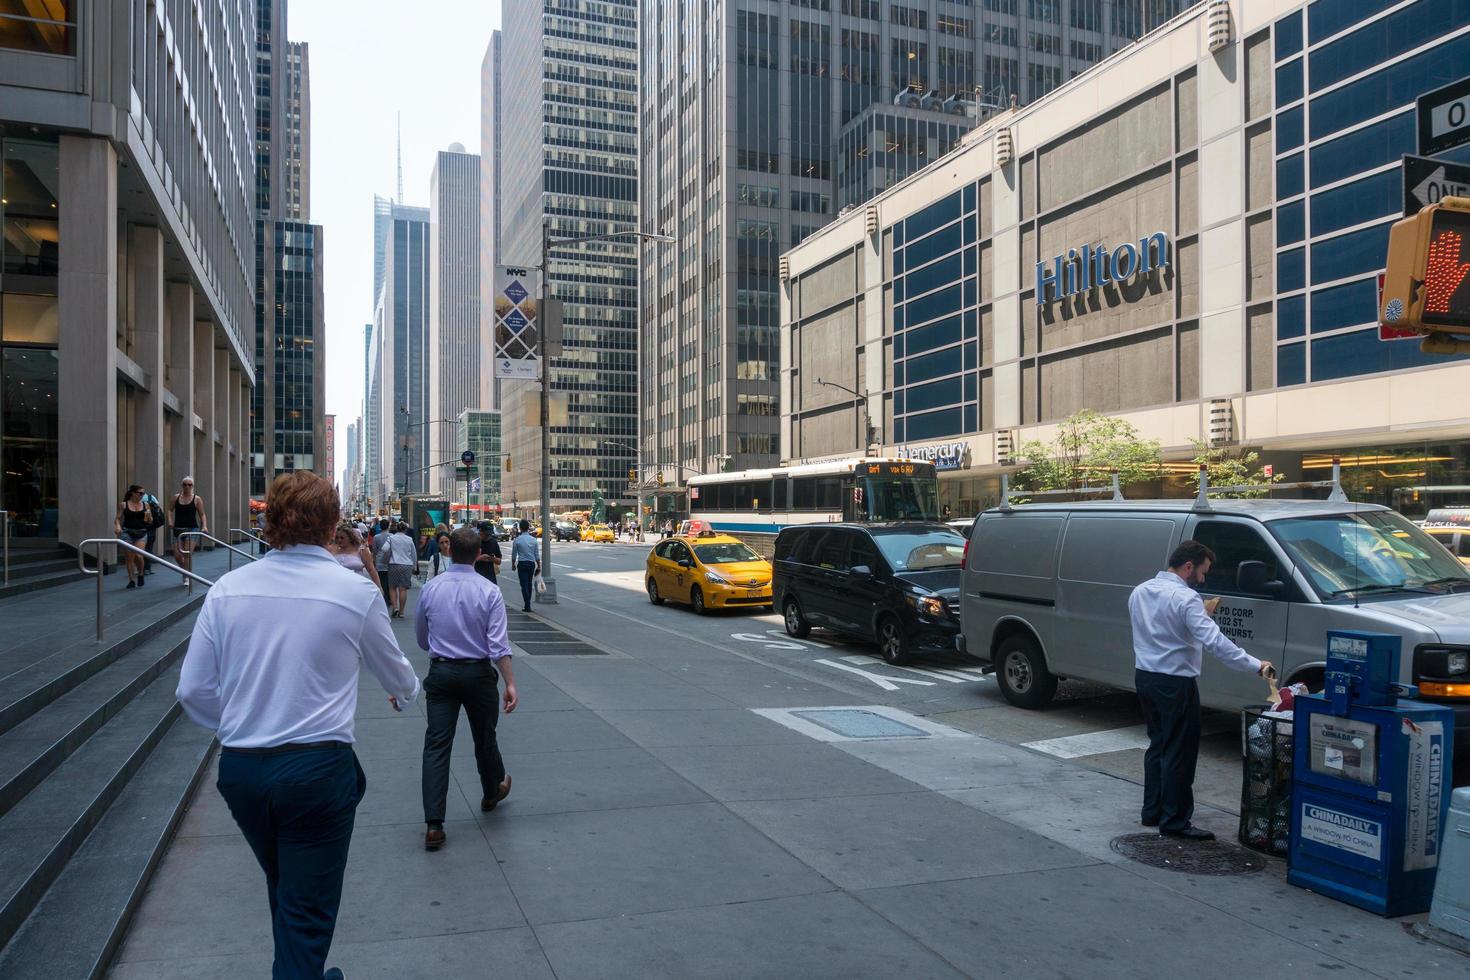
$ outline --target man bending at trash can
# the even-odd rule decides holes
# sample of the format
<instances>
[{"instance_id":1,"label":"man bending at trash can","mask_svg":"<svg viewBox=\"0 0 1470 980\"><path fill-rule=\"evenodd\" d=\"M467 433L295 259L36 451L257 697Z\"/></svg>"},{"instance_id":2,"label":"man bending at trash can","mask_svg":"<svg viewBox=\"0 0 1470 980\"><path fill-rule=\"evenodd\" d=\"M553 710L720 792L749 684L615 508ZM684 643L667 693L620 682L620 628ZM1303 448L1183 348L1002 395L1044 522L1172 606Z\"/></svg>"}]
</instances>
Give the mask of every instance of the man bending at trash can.
<instances>
[{"instance_id":1,"label":"man bending at trash can","mask_svg":"<svg viewBox=\"0 0 1470 980\"><path fill-rule=\"evenodd\" d=\"M1197 680L1202 666L1202 651L1207 651L1230 668L1268 676L1275 668L1252 656L1222 634L1195 588L1202 585L1216 556L1206 545L1190 540L1182 542L1168 558L1168 569L1136 587L1128 600L1135 657L1135 687L1146 723L1150 743L1145 756L1144 800L1141 815L1143 826L1158 827L1162 835L1193 841L1213 841L1214 833L1192 826L1194 780L1200 740L1200 704Z\"/></svg>"}]
</instances>

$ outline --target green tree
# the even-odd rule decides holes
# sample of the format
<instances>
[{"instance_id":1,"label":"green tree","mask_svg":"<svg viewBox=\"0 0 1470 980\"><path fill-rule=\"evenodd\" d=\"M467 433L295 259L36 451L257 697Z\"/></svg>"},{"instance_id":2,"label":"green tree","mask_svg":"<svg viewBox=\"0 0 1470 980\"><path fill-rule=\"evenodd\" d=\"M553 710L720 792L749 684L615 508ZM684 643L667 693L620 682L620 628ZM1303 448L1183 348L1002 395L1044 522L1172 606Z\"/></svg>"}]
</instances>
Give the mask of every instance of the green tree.
<instances>
[{"instance_id":1,"label":"green tree","mask_svg":"<svg viewBox=\"0 0 1470 980\"><path fill-rule=\"evenodd\" d=\"M1190 439L1195 452L1193 463L1206 468L1210 486L1216 487L1250 485L1262 486L1279 482L1284 478L1281 474L1268 475L1264 467L1259 465L1259 453L1253 450L1222 447L1210 447L1204 440ZM1223 496L1240 497L1262 497L1268 493L1266 489L1235 492ZM1198 470L1191 479L1197 492L1199 484Z\"/></svg>"},{"instance_id":2,"label":"green tree","mask_svg":"<svg viewBox=\"0 0 1470 980\"><path fill-rule=\"evenodd\" d=\"M1157 478L1162 456L1159 441L1141 439L1135 427L1124 419L1113 417L1088 409L1072 415L1059 424L1057 434L1049 444L1034 440L1021 445L1016 454L1028 464L1014 479L1018 490L1076 490L1085 487L1106 485L1115 473L1123 486Z\"/></svg>"}]
</instances>

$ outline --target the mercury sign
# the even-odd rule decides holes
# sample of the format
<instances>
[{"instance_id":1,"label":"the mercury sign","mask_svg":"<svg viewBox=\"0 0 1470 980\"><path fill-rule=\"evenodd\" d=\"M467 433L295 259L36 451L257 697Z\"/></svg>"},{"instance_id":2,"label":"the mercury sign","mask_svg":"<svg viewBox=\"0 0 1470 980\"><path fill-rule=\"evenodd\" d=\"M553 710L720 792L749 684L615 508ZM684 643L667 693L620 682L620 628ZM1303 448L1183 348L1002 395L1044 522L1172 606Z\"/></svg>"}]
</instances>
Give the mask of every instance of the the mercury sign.
<instances>
[{"instance_id":1,"label":"the mercury sign","mask_svg":"<svg viewBox=\"0 0 1470 980\"><path fill-rule=\"evenodd\" d=\"M1124 243L1110 249L1106 244L1085 245L1057 255L1049 262L1037 262L1036 267L1036 304L1040 306L1057 299L1089 291L1105 284L1124 281L1170 265L1168 235L1161 231L1147 235L1136 244Z\"/></svg>"}]
</instances>

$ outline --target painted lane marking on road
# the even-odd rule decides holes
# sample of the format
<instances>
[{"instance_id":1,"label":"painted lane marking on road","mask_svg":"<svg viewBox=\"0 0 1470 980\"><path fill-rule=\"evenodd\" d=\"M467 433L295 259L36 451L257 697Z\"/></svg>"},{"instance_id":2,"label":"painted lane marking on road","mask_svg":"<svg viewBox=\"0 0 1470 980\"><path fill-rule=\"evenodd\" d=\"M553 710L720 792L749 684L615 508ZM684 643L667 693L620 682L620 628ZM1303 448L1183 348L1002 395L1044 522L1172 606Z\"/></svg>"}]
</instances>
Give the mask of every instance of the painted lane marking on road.
<instances>
[{"instance_id":1,"label":"painted lane marking on road","mask_svg":"<svg viewBox=\"0 0 1470 980\"><path fill-rule=\"evenodd\" d=\"M802 639L791 637L786 633L784 629L768 629L766 633L777 636L784 640L822 649L830 649L832 645L809 639Z\"/></svg>"},{"instance_id":2,"label":"painted lane marking on road","mask_svg":"<svg viewBox=\"0 0 1470 980\"><path fill-rule=\"evenodd\" d=\"M1149 742L1146 727L1140 726L1086 733L1022 743L1024 747L1065 759L1070 759L1127 750L1147 749Z\"/></svg>"},{"instance_id":3,"label":"painted lane marking on road","mask_svg":"<svg viewBox=\"0 0 1470 980\"><path fill-rule=\"evenodd\" d=\"M935 682L902 677L887 677L867 671L835 661L826 659L818 659L813 662L861 676L885 691L895 692L900 690L898 684L909 684L917 686L935 686Z\"/></svg>"},{"instance_id":4,"label":"painted lane marking on road","mask_svg":"<svg viewBox=\"0 0 1470 980\"><path fill-rule=\"evenodd\" d=\"M731 639L743 642L758 643L768 649L801 650L809 647L827 649L830 645L812 641L793 638L788 636L783 630L773 629L761 634L749 632L736 632L729 634Z\"/></svg>"},{"instance_id":5,"label":"painted lane marking on road","mask_svg":"<svg viewBox=\"0 0 1470 980\"><path fill-rule=\"evenodd\" d=\"M889 669L900 670L944 681L948 683L969 683L987 679L977 669L973 675L965 672L964 668L941 668L937 667L923 668L899 665L885 665ZM845 662L853 664L864 664L877 665L872 657L861 655L850 655L840 658Z\"/></svg>"}]
</instances>

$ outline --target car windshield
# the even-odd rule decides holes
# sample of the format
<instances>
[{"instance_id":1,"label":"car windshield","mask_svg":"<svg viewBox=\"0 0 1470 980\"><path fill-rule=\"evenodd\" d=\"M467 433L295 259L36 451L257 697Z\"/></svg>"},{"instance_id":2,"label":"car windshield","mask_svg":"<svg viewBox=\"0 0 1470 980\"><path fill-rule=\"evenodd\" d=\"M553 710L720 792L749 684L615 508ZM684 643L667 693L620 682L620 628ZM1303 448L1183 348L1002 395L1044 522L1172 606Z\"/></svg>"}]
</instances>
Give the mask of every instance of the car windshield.
<instances>
[{"instance_id":1,"label":"car windshield","mask_svg":"<svg viewBox=\"0 0 1470 980\"><path fill-rule=\"evenodd\" d=\"M751 549L741 542L726 542L694 546L694 551L699 561L706 565L741 562L757 561L761 558Z\"/></svg>"},{"instance_id":2,"label":"car windshield","mask_svg":"<svg viewBox=\"0 0 1470 980\"><path fill-rule=\"evenodd\" d=\"M929 530L874 534L873 537L884 557L895 572L957 567L962 564L965 540L961 535L948 528Z\"/></svg>"},{"instance_id":3,"label":"car windshield","mask_svg":"<svg viewBox=\"0 0 1470 980\"><path fill-rule=\"evenodd\" d=\"M1269 528L1324 598L1370 592L1451 590L1470 585L1470 571L1435 541L1396 512L1370 511L1362 513L1288 519L1270 522Z\"/></svg>"}]
</instances>

